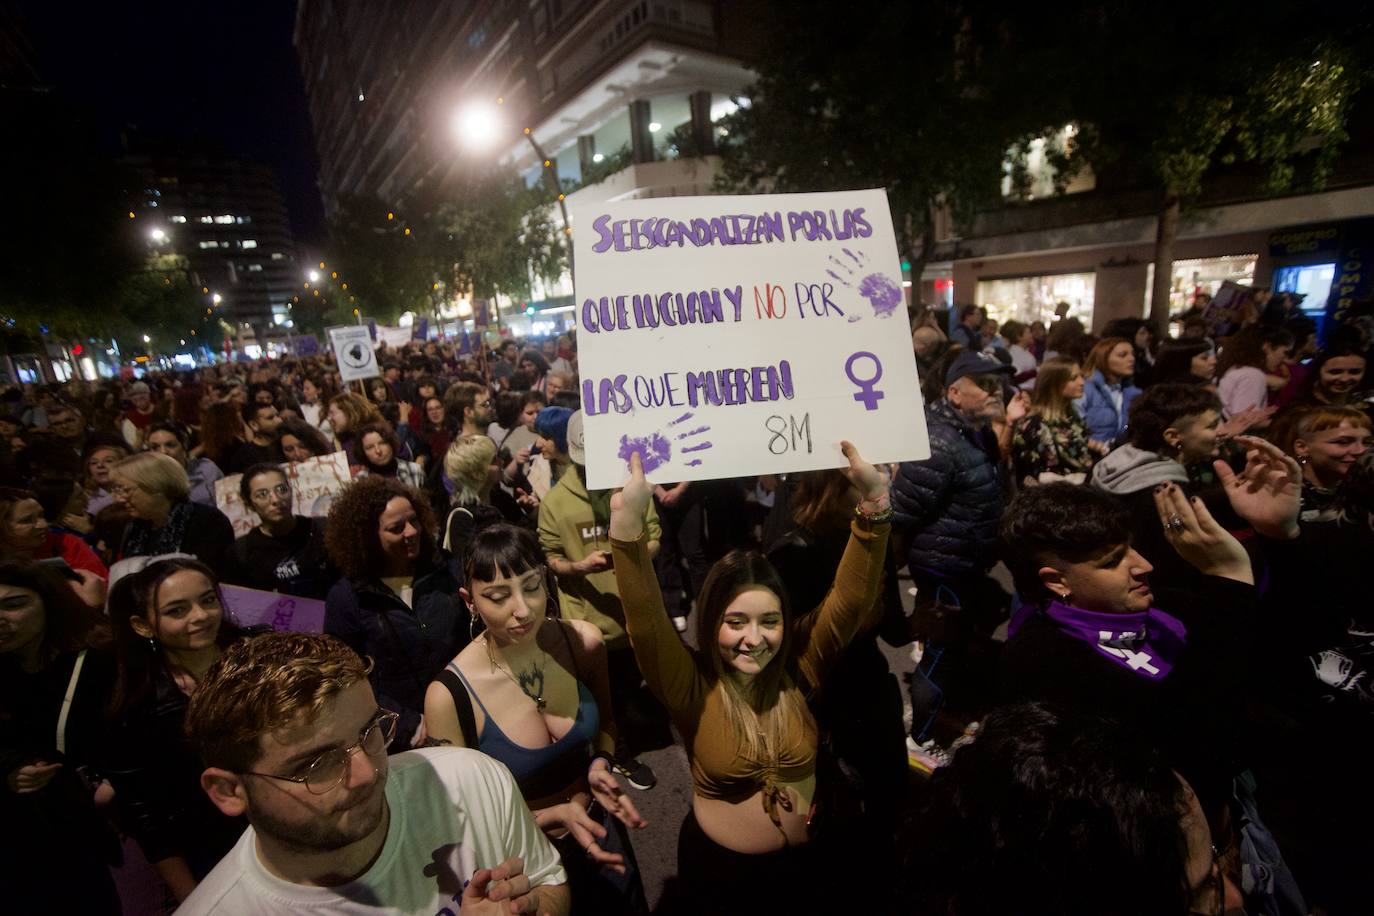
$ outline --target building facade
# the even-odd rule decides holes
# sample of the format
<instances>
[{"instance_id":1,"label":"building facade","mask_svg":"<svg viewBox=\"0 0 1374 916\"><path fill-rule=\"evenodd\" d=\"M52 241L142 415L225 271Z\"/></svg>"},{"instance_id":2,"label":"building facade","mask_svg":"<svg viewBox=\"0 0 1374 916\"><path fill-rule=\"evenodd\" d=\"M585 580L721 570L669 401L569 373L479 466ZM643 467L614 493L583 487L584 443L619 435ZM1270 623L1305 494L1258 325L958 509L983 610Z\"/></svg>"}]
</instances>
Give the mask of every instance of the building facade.
<instances>
[{"instance_id":1,"label":"building facade","mask_svg":"<svg viewBox=\"0 0 1374 916\"><path fill-rule=\"evenodd\" d=\"M959 235L949 230L923 271L920 299L938 306L972 303L984 306L992 319L1051 322L1057 303L1068 302L1071 314L1095 331L1117 318L1149 316L1159 195L1152 191L1100 186L1090 176L1057 196L1051 193L980 212ZM1374 247L1374 136L1352 124L1352 138L1323 189L1271 197L1263 194L1264 176L1257 167L1238 167L1209 176L1201 197L1182 215L1171 270L1170 314L1185 312L1198 293L1215 294L1225 281L1304 294L1303 309L1320 322L1328 309L1370 294L1360 266Z\"/></svg>"},{"instance_id":2,"label":"building facade","mask_svg":"<svg viewBox=\"0 0 1374 916\"><path fill-rule=\"evenodd\" d=\"M193 284L200 287L207 307L231 328L238 340L251 333L261 345L267 336L285 336L291 325L292 298L302 290L302 277L286 207L275 174L269 166L238 159L172 155L130 155L123 160L135 185L129 189L132 210L152 253L175 254L186 257Z\"/></svg>"},{"instance_id":3,"label":"building facade","mask_svg":"<svg viewBox=\"0 0 1374 916\"><path fill-rule=\"evenodd\" d=\"M752 34L748 3L705 0L461 0L442 3L371 3L364 0L300 0L294 36L319 149L320 187L329 214L346 195L372 196L399 208L419 192L460 188L463 176L501 161L516 168L529 182L556 180L575 201L709 193L718 163L711 155L718 132L715 122L730 111L753 76L743 62ZM527 330L533 329L541 311L564 309L572 291L566 279L550 289L537 289ZM491 112L477 124L467 115L474 110ZM553 320L554 330L571 318Z\"/></svg>"}]
</instances>

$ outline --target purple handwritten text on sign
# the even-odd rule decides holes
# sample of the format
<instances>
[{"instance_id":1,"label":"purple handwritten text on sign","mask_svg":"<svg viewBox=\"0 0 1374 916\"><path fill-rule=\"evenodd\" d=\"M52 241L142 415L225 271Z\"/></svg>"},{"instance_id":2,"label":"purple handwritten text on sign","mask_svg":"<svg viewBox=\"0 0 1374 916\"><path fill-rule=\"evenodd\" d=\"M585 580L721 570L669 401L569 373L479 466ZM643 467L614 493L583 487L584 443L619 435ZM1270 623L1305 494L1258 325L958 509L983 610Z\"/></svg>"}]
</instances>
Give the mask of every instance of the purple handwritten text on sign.
<instances>
[{"instance_id":1,"label":"purple handwritten text on sign","mask_svg":"<svg viewBox=\"0 0 1374 916\"><path fill-rule=\"evenodd\" d=\"M221 585L221 591L226 607L238 623L244 627L267 625L278 631L313 633L323 633L325 610L324 601L229 585Z\"/></svg>"}]
</instances>

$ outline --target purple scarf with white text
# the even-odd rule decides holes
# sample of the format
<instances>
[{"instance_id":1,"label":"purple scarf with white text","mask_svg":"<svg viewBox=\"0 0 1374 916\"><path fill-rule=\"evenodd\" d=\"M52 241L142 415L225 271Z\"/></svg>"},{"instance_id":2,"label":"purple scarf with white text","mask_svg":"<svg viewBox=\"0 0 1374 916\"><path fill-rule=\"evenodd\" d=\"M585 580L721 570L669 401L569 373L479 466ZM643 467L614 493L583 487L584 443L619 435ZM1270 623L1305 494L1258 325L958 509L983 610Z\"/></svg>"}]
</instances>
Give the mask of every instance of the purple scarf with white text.
<instances>
[{"instance_id":1,"label":"purple scarf with white text","mask_svg":"<svg viewBox=\"0 0 1374 916\"><path fill-rule=\"evenodd\" d=\"M1122 614L1089 611L1052 601L1042 613L1064 634L1095 647L1102 656L1113 663L1138 675L1153 680L1162 680L1168 676L1186 644L1187 629L1179 620L1155 607L1143 612ZM1022 624L1030 615L1018 615L1012 625Z\"/></svg>"}]
</instances>

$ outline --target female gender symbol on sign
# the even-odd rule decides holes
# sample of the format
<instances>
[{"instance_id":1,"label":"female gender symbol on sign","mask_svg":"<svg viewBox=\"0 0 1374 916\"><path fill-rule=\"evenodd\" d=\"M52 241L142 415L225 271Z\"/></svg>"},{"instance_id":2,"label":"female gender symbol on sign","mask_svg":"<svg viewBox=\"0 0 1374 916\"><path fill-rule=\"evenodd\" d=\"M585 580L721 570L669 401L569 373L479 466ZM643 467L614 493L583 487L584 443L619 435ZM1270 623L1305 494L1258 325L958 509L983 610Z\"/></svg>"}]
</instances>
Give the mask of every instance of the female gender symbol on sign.
<instances>
[{"instance_id":1,"label":"female gender symbol on sign","mask_svg":"<svg viewBox=\"0 0 1374 916\"><path fill-rule=\"evenodd\" d=\"M872 411L878 409L878 401L884 398L884 393L874 387L875 383L882 378L883 370L882 364L874 354L866 351L857 351L847 359L845 366L845 372L850 381L861 389L853 395L855 400L863 402L866 410ZM872 360L875 371L872 377L865 379L857 378L854 372L854 363L862 357Z\"/></svg>"}]
</instances>

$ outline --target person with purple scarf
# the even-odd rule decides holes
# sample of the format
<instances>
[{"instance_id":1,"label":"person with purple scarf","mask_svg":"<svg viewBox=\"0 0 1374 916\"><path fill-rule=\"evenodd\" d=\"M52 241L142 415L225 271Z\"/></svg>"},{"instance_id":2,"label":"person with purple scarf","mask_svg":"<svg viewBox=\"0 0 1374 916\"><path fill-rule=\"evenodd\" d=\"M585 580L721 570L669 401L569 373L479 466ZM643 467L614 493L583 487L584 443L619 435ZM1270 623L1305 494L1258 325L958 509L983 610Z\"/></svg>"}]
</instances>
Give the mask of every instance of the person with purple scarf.
<instances>
[{"instance_id":1,"label":"person with purple scarf","mask_svg":"<svg viewBox=\"0 0 1374 916\"><path fill-rule=\"evenodd\" d=\"M1004 699L1054 702L1115 720L1121 728L1155 746L1196 791L1227 870L1245 890L1252 912L1305 913L1300 894L1270 835L1255 813L1246 759L1245 683L1252 659L1257 597L1251 561L1242 545L1219 525L1199 498L1188 496L1176 482L1155 486L1152 496L1166 538L1175 551L1202 574L1187 590L1171 582L1151 583L1152 564L1132 546L1129 521L1112 497L1093 488L1058 483L1027 489L1014 500L1000 527L1003 557L1028 605L1013 617L999 666L998 691ZM1238 475L1219 461L1216 468L1234 508L1268 539L1295 539L1300 476L1296 465L1267 443L1247 439L1247 465Z\"/></svg>"}]
</instances>

